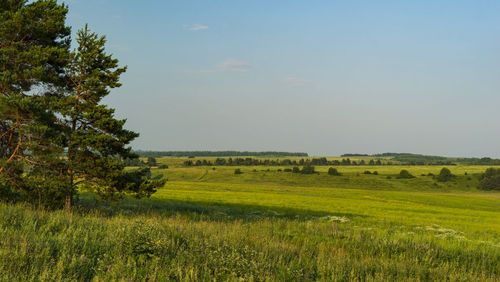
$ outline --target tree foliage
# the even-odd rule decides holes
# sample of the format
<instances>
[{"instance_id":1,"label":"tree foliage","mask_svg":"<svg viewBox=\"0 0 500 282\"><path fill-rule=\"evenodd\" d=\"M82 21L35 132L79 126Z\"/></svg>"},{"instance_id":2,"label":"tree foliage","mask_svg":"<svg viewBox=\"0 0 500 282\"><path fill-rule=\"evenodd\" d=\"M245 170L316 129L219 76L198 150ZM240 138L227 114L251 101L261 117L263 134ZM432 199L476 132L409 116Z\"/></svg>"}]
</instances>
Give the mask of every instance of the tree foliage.
<instances>
[{"instance_id":1,"label":"tree foliage","mask_svg":"<svg viewBox=\"0 0 500 282\"><path fill-rule=\"evenodd\" d=\"M58 144L64 142L60 133L62 129L56 122L55 116L48 103L48 99L53 91L64 87L66 79L65 68L69 60L70 28L65 25L65 18L68 11L66 6L59 4L54 0L28 2L23 0L12 0L10 1L0 1L0 176L2 195L10 195L9 199L24 199L40 204L55 201L60 197L61 178L60 173L63 168L60 157L63 152ZM42 192L51 197L42 197Z\"/></svg>"},{"instance_id":2,"label":"tree foliage","mask_svg":"<svg viewBox=\"0 0 500 282\"><path fill-rule=\"evenodd\" d=\"M328 175L336 176L340 176L342 175L336 168L330 167L328 171Z\"/></svg>"},{"instance_id":3,"label":"tree foliage","mask_svg":"<svg viewBox=\"0 0 500 282\"><path fill-rule=\"evenodd\" d=\"M137 157L127 145L139 135L124 128L125 120L114 119L114 110L101 103L102 99L110 94L110 89L120 86L119 77L127 68L117 66L119 61L105 53L105 38L89 31L87 27L78 32L77 47L75 51L69 51L70 29L64 24L68 8L54 0L42 0L31 2L19 0L0 1L0 113L0 196L4 199L20 198L47 207L57 208L65 204L69 210L78 190L85 188L95 191L105 199L117 199L129 194L137 197L150 196L163 182L149 179L149 169L125 172L122 159L133 159Z\"/></svg>"},{"instance_id":4,"label":"tree foliage","mask_svg":"<svg viewBox=\"0 0 500 282\"><path fill-rule=\"evenodd\" d=\"M480 183L478 188L482 190L500 190L500 169L494 168L488 168L482 176L481 179Z\"/></svg>"},{"instance_id":5,"label":"tree foliage","mask_svg":"<svg viewBox=\"0 0 500 282\"><path fill-rule=\"evenodd\" d=\"M403 170L405 169L401 170L398 176L396 177L399 179L408 179L415 178L415 176L414 176L407 170Z\"/></svg>"},{"instance_id":6,"label":"tree foliage","mask_svg":"<svg viewBox=\"0 0 500 282\"><path fill-rule=\"evenodd\" d=\"M442 168L436 179L440 182L445 182L449 181L455 177L448 168Z\"/></svg>"}]
</instances>

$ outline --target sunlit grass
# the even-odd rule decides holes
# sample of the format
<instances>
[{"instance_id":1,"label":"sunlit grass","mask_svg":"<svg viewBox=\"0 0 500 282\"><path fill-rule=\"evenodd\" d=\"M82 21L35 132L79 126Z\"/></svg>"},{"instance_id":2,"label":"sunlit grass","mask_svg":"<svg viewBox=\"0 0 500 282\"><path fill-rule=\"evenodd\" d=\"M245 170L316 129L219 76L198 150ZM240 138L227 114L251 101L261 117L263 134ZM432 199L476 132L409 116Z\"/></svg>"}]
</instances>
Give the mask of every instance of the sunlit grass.
<instances>
[{"instance_id":1,"label":"sunlit grass","mask_svg":"<svg viewBox=\"0 0 500 282\"><path fill-rule=\"evenodd\" d=\"M319 167L320 175L306 175L278 172L279 167L240 167L244 174L234 175L234 167L203 167L187 168L175 165L167 169L153 169L153 175L169 178L168 183L148 200L126 199L118 205L100 203L90 194L82 194L79 205L72 213L36 211L29 207L0 204L0 266L0 281L75 280L119 280L130 281L157 280L258 280L279 281L302 280L347 281L394 280L413 281L498 281L500 277L500 193L477 191L478 174L484 167L449 167L457 177L452 182L438 183L432 177L420 175L429 172L437 174L442 167L412 167L406 168L418 178L405 180L386 177L398 173L402 167L339 167L344 176L330 176L325 173L327 167ZM363 170L377 170L380 175L363 175Z\"/></svg>"}]
</instances>

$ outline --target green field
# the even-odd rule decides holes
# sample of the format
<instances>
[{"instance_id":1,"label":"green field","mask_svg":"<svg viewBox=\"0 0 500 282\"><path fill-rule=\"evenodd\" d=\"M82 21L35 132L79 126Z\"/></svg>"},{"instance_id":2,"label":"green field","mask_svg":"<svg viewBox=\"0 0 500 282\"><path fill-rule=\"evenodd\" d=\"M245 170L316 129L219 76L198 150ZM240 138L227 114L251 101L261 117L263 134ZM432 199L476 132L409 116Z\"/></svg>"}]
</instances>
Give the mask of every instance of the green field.
<instances>
[{"instance_id":1,"label":"green field","mask_svg":"<svg viewBox=\"0 0 500 282\"><path fill-rule=\"evenodd\" d=\"M441 166L342 166L338 168L343 176L331 176L326 173L328 167L316 167L320 174L304 175L280 171L285 167L182 167L183 158L161 158L158 162L169 165L169 169L153 169L153 176L169 178L167 184L148 200L126 199L118 205L99 203L89 194L81 194L80 204L73 213L36 211L19 205L0 205L0 239L0 269L0 281L57 280L119 280L128 281L159 280L255 280L392 281L500 281L500 193L478 191L479 175L487 168L479 166L448 166L456 177L448 182L438 182L427 173L439 174ZM408 169L416 179L395 179L401 169ZM364 175L365 170L377 171L378 175ZM235 168L240 168L244 174L234 175Z\"/></svg>"}]
</instances>

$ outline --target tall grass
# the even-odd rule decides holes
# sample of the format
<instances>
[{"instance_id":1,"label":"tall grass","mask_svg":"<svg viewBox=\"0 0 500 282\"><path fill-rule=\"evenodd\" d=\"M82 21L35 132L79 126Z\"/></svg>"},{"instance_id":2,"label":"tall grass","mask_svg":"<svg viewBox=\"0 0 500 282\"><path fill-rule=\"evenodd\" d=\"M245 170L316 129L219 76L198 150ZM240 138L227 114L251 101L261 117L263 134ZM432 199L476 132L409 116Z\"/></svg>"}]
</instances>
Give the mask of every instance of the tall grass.
<instances>
[{"instance_id":1,"label":"tall grass","mask_svg":"<svg viewBox=\"0 0 500 282\"><path fill-rule=\"evenodd\" d=\"M123 280L128 281L163 280L323 280L334 281L407 280L497 281L500 277L500 245L494 240L498 235L475 238L461 231L436 225L399 224L378 214L376 221L366 216L338 215L318 211L312 212L291 207L281 209L270 206L264 200L262 206L215 203L210 201L127 200L120 206L94 205L91 199L83 197L83 205L70 214L63 212L37 212L25 206L0 205L0 281L76 280Z\"/></svg>"},{"instance_id":2,"label":"tall grass","mask_svg":"<svg viewBox=\"0 0 500 282\"><path fill-rule=\"evenodd\" d=\"M99 203L89 194L82 194L79 203L71 213L56 211L37 211L28 206L0 204L0 281L44 281L48 280L119 281L200 281L212 280L283 281L311 280L334 281L500 281L500 193L476 190L478 167L451 167L452 172L458 176L451 181L435 185L434 178L420 174L437 173L441 167L409 167L410 172L418 178L401 180L387 177L398 173L404 167L339 167L344 176L330 176L326 174L327 167L319 167L320 175L300 175L276 171L278 167L241 167L243 175L234 175L234 167L206 167L186 168L174 163L170 169L154 169L153 174L169 178L169 182L149 200L126 199L118 205ZM380 175L362 175L363 170L377 170Z\"/></svg>"}]
</instances>

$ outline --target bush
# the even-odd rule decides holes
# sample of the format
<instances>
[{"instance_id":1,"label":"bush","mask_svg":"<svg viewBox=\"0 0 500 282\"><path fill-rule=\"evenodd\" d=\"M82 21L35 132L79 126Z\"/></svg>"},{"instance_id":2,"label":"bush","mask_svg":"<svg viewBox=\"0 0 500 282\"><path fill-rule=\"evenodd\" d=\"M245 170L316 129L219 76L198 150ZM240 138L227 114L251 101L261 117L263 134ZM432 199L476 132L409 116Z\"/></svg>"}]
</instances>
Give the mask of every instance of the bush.
<instances>
[{"instance_id":1,"label":"bush","mask_svg":"<svg viewBox=\"0 0 500 282\"><path fill-rule=\"evenodd\" d=\"M292 172L292 169L288 168L286 168L282 171L287 172Z\"/></svg>"},{"instance_id":2,"label":"bush","mask_svg":"<svg viewBox=\"0 0 500 282\"><path fill-rule=\"evenodd\" d=\"M442 168L442 169L437 177L437 181L442 182L446 182L452 179L454 176L448 168Z\"/></svg>"},{"instance_id":3,"label":"bush","mask_svg":"<svg viewBox=\"0 0 500 282\"><path fill-rule=\"evenodd\" d=\"M292 172L295 173L300 173L300 171L299 167L295 167L297 166L293 167Z\"/></svg>"},{"instance_id":4,"label":"bush","mask_svg":"<svg viewBox=\"0 0 500 282\"><path fill-rule=\"evenodd\" d=\"M338 171L336 168L330 167L328 171L328 174L334 176L340 176L343 175L339 172Z\"/></svg>"},{"instance_id":5,"label":"bush","mask_svg":"<svg viewBox=\"0 0 500 282\"><path fill-rule=\"evenodd\" d=\"M239 169L235 169L234 174L237 175L242 174L242 171L238 168Z\"/></svg>"},{"instance_id":6,"label":"bush","mask_svg":"<svg viewBox=\"0 0 500 282\"><path fill-rule=\"evenodd\" d=\"M147 165L151 167L155 166L157 165L157 161L156 158L152 157L148 157L147 160Z\"/></svg>"},{"instance_id":7,"label":"bush","mask_svg":"<svg viewBox=\"0 0 500 282\"><path fill-rule=\"evenodd\" d=\"M378 171L375 171L371 174L375 175L378 175Z\"/></svg>"},{"instance_id":8,"label":"bush","mask_svg":"<svg viewBox=\"0 0 500 282\"><path fill-rule=\"evenodd\" d=\"M373 174L371 172L367 170L368 171L365 171L362 173L368 175Z\"/></svg>"},{"instance_id":9,"label":"bush","mask_svg":"<svg viewBox=\"0 0 500 282\"><path fill-rule=\"evenodd\" d=\"M313 166L308 162L309 163L305 163L301 172L303 174L314 174L315 172L315 167Z\"/></svg>"},{"instance_id":10,"label":"bush","mask_svg":"<svg viewBox=\"0 0 500 282\"><path fill-rule=\"evenodd\" d=\"M168 169L169 168L168 165L164 164L160 164L162 165L158 166L159 169Z\"/></svg>"},{"instance_id":11,"label":"bush","mask_svg":"<svg viewBox=\"0 0 500 282\"><path fill-rule=\"evenodd\" d=\"M410 174L408 170L401 170L398 176L396 177L399 179L409 179L414 178L416 177L411 174Z\"/></svg>"},{"instance_id":12,"label":"bush","mask_svg":"<svg viewBox=\"0 0 500 282\"><path fill-rule=\"evenodd\" d=\"M478 188L482 190L500 190L500 169L490 168L489 167L483 175L482 175L480 183Z\"/></svg>"}]
</instances>

